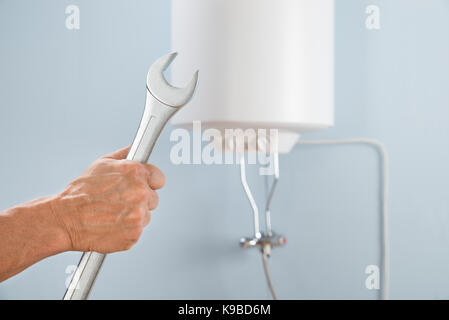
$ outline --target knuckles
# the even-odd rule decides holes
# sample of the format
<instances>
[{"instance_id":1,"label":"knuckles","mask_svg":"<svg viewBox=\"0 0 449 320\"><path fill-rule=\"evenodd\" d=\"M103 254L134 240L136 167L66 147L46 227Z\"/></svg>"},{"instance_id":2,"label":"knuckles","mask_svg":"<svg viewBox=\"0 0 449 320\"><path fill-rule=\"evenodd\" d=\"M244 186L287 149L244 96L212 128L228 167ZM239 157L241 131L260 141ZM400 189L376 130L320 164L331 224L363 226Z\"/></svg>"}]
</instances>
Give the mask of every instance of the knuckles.
<instances>
[{"instance_id":1,"label":"knuckles","mask_svg":"<svg viewBox=\"0 0 449 320\"><path fill-rule=\"evenodd\" d=\"M122 193L122 197L125 201L130 207L140 207L142 206L147 207L152 197L152 191L144 184L140 182L135 182L127 187Z\"/></svg>"},{"instance_id":2,"label":"knuckles","mask_svg":"<svg viewBox=\"0 0 449 320\"><path fill-rule=\"evenodd\" d=\"M143 203L147 203L151 196L151 192L148 187L143 184L140 184L133 188L133 192L137 201Z\"/></svg>"},{"instance_id":3,"label":"knuckles","mask_svg":"<svg viewBox=\"0 0 449 320\"><path fill-rule=\"evenodd\" d=\"M142 227L135 227L137 228L129 229L131 230L128 232L126 237L123 241L119 250L128 250L132 248L137 242L139 239L141 235L143 230Z\"/></svg>"},{"instance_id":4,"label":"knuckles","mask_svg":"<svg viewBox=\"0 0 449 320\"><path fill-rule=\"evenodd\" d=\"M131 177L141 179L147 174L147 170L144 165L138 162L131 161L127 160L123 160L123 161L120 165L122 172Z\"/></svg>"},{"instance_id":5,"label":"knuckles","mask_svg":"<svg viewBox=\"0 0 449 320\"><path fill-rule=\"evenodd\" d=\"M144 219L146 214L146 210L142 207L134 207L130 212L125 218L128 223L132 225L140 226L142 223Z\"/></svg>"},{"instance_id":6,"label":"knuckles","mask_svg":"<svg viewBox=\"0 0 449 320\"><path fill-rule=\"evenodd\" d=\"M138 241L142 233L143 229L142 227L139 227L132 229L129 235L130 237L130 241L134 244Z\"/></svg>"},{"instance_id":7,"label":"knuckles","mask_svg":"<svg viewBox=\"0 0 449 320\"><path fill-rule=\"evenodd\" d=\"M149 209L152 210L156 209L158 205L159 201L159 196L157 192L153 191L151 191L150 194L150 204Z\"/></svg>"}]
</instances>

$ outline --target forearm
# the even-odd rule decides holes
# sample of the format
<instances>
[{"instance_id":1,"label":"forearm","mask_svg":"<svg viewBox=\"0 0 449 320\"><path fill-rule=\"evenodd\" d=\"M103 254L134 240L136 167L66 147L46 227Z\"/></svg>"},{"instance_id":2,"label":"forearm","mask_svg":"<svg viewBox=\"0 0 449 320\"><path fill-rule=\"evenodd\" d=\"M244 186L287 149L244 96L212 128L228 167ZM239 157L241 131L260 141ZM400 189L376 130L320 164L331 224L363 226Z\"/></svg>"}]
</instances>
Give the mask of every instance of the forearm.
<instances>
[{"instance_id":1,"label":"forearm","mask_svg":"<svg viewBox=\"0 0 449 320\"><path fill-rule=\"evenodd\" d=\"M164 185L165 177L159 169L149 164L143 164L125 159L129 151L127 147L98 159L79 177L73 181L58 195L34 200L0 212L0 282L20 272L35 263L47 257L66 251L94 251L102 253L108 253L130 249L138 240L144 227L150 222L150 210L157 208L158 198L156 191Z\"/></svg>"},{"instance_id":2,"label":"forearm","mask_svg":"<svg viewBox=\"0 0 449 320\"><path fill-rule=\"evenodd\" d=\"M70 250L70 241L59 222L56 214L51 207L55 197L45 197L24 203L6 210L0 211L0 282L20 272L38 261L55 254Z\"/></svg>"}]
</instances>

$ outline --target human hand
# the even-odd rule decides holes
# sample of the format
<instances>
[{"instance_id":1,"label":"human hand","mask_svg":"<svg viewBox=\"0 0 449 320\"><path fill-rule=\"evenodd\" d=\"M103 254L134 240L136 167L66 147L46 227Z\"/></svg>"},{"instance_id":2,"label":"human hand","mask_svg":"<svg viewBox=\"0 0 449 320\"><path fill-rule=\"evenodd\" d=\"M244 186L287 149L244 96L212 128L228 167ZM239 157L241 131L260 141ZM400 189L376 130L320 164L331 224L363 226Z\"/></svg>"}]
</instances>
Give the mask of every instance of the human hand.
<instances>
[{"instance_id":1,"label":"human hand","mask_svg":"<svg viewBox=\"0 0 449 320\"><path fill-rule=\"evenodd\" d=\"M93 251L104 253L126 250L130 249L138 240L144 227L150 222L150 210L154 210L158 204L158 196L155 190L162 188L165 183L165 176L158 168L150 164L145 164L125 159L129 149L128 147L97 159L80 177L70 183L64 191L55 197L51 203L52 211L70 240L70 250L79 251Z\"/></svg>"}]
</instances>

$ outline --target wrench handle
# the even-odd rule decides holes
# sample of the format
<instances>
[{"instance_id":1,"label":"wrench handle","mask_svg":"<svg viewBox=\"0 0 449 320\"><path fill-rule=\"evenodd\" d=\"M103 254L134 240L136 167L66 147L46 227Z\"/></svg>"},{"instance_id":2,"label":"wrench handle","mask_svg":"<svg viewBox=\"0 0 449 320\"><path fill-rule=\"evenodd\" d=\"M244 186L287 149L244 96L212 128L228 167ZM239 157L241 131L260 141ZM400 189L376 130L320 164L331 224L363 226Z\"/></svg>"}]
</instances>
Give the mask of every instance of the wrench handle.
<instances>
[{"instance_id":1,"label":"wrench handle","mask_svg":"<svg viewBox=\"0 0 449 320\"><path fill-rule=\"evenodd\" d=\"M179 108L169 106L162 103L158 100L147 90L147 96L145 110L137 133L126 159L146 163L160 134L168 120L174 115ZM95 252L84 252L76 269L64 296L62 300L86 300L91 290L98 275L105 258L107 255Z\"/></svg>"},{"instance_id":2,"label":"wrench handle","mask_svg":"<svg viewBox=\"0 0 449 320\"><path fill-rule=\"evenodd\" d=\"M167 122L179 109L174 107L171 107L160 102L152 96L150 92L147 92L147 100L145 110L137 133L126 159L136 161L143 163L147 162L155 144L159 136Z\"/></svg>"}]
</instances>

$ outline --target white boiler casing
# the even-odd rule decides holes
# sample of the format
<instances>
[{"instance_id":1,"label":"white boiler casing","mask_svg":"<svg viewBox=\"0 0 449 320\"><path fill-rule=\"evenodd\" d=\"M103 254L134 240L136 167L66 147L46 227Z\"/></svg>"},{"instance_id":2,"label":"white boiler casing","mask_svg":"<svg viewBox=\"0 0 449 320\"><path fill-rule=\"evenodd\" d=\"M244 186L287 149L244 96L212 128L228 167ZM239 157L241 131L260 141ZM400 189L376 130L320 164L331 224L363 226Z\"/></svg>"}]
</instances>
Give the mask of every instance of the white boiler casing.
<instances>
[{"instance_id":1,"label":"white boiler casing","mask_svg":"<svg viewBox=\"0 0 449 320\"><path fill-rule=\"evenodd\" d=\"M226 128L252 128L279 129L279 153L288 152L296 142L300 135L308 131L326 128L333 125L334 85L334 0L172 0L172 49L181 55L172 66L172 83L182 86L189 81L194 70L200 69L199 85L191 103L176 114L171 123L177 126L191 128L193 121L200 120L203 128L216 128L222 130Z\"/></svg>"}]
</instances>

